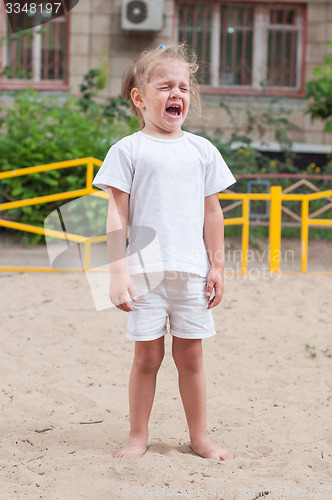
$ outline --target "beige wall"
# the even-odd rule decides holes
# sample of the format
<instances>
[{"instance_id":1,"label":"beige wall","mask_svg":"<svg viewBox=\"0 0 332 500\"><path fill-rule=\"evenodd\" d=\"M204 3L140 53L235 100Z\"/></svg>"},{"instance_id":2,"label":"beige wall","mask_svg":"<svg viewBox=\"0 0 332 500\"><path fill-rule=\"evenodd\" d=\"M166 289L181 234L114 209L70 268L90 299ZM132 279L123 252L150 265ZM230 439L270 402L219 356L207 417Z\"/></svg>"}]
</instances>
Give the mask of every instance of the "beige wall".
<instances>
[{"instance_id":1,"label":"beige wall","mask_svg":"<svg viewBox=\"0 0 332 500\"><path fill-rule=\"evenodd\" d=\"M167 44L172 40L173 20L173 0L164 0L164 26L161 32L148 34L143 32L137 33L123 31L120 26L121 0L82 0L72 11L70 46L70 85L72 94L77 95L79 86L82 81L84 75L88 70L100 66L100 56L110 62L109 79L107 86L100 95L101 99L119 95L122 73L129 63L142 49L151 44ZM267 107L269 100L265 97L203 96L202 97L205 119L203 124L199 119L191 116L186 124L194 131L204 129L211 133L216 128L223 129L227 138L231 133L232 127L225 112L218 104L222 100L228 103L237 119L237 123L244 123L246 106L254 106L263 109ZM314 67L322 63L327 50L326 40L332 39L332 0L311 0L307 2L308 8L308 17L307 38L305 58L306 62L306 80L310 79ZM331 144L331 134L322 133L322 124L318 121L311 123L309 117L303 113L307 104L304 98L282 98L281 104L292 111L289 118L302 129L299 133L294 131L291 135L293 141L317 144ZM266 134L264 140L275 140L271 132Z\"/></svg>"},{"instance_id":2,"label":"beige wall","mask_svg":"<svg viewBox=\"0 0 332 500\"><path fill-rule=\"evenodd\" d=\"M153 33L139 32L129 32L121 29L121 0L83 0L72 10L72 17L70 47L70 84L72 94L76 95L84 74L90 69L100 66L99 58L103 57L110 62L109 80L107 86L99 96L103 97L116 96L120 93L122 73L136 55L147 46L151 44L168 44L172 37L173 7L173 0L164 0L164 26L162 31Z\"/></svg>"}]
</instances>

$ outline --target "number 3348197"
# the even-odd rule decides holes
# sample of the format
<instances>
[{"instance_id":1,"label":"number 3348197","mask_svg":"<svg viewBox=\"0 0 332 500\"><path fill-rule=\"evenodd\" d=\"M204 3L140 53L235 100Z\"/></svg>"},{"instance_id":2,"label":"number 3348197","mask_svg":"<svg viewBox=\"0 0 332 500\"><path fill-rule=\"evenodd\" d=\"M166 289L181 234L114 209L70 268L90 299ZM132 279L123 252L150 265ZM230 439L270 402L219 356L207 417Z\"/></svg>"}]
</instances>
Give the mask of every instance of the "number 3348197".
<instances>
[{"instance_id":1,"label":"number 3348197","mask_svg":"<svg viewBox=\"0 0 332 500\"><path fill-rule=\"evenodd\" d=\"M40 3L24 3L24 4L16 2L7 2L5 5L7 15L14 13L19 14L23 13L32 15L37 13L37 12L49 14L57 14L59 9L61 6L61 2L57 3L49 3L51 2L45 3L46 2Z\"/></svg>"}]
</instances>

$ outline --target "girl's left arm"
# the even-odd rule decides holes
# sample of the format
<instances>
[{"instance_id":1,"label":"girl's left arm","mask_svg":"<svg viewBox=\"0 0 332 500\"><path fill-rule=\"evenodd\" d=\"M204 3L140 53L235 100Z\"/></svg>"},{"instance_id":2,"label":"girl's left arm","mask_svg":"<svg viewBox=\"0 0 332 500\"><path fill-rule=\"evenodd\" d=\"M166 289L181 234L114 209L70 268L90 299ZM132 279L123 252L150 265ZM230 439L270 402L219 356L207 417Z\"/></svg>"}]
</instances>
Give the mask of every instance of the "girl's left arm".
<instances>
[{"instance_id":1,"label":"girl's left arm","mask_svg":"<svg viewBox=\"0 0 332 500\"><path fill-rule=\"evenodd\" d=\"M207 278L206 295L210 296L214 288L215 292L214 297L210 300L208 308L210 309L218 305L221 301L224 288L224 219L223 214L218 197L218 193L205 197L205 207L204 218L203 237L210 264L210 270Z\"/></svg>"}]
</instances>

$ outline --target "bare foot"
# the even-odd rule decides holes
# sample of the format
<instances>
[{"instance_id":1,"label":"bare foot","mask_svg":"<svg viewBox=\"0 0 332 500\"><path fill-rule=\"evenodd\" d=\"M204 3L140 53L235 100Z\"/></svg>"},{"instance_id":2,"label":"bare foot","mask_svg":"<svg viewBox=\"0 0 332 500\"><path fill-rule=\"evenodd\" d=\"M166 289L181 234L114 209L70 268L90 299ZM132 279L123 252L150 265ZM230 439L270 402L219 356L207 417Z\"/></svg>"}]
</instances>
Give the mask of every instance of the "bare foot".
<instances>
[{"instance_id":1,"label":"bare foot","mask_svg":"<svg viewBox=\"0 0 332 500\"><path fill-rule=\"evenodd\" d=\"M195 453L204 458L209 458L225 460L229 460L233 459L233 454L229 450L222 448L207 437L201 439L191 443L191 448Z\"/></svg>"},{"instance_id":2,"label":"bare foot","mask_svg":"<svg viewBox=\"0 0 332 500\"><path fill-rule=\"evenodd\" d=\"M121 458L125 456L126 455L132 455L138 457L139 457L143 456L147 449L146 440L147 439L136 437L129 437L128 441L124 447L115 455L115 458Z\"/></svg>"}]
</instances>

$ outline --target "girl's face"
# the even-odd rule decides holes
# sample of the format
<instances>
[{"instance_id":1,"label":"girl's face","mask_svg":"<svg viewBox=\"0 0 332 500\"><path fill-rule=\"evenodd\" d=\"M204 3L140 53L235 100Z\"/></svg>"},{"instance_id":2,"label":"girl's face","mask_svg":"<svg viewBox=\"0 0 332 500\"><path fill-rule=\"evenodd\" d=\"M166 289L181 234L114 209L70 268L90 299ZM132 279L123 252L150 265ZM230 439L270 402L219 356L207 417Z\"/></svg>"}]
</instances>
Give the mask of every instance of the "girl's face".
<instances>
[{"instance_id":1,"label":"girl's face","mask_svg":"<svg viewBox=\"0 0 332 500\"><path fill-rule=\"evenodd\" d=\"M146 84L143 93L136 89L132 89L132 98L134 103L140 110L144 118L145 124L143 131L148 134L157 137L177 138L183 135L181 127L187 116L190 104L190 76L188 67L183 63L169 59L159 63L151 71L149 80Z\"/></svg>"}]
</instances>

